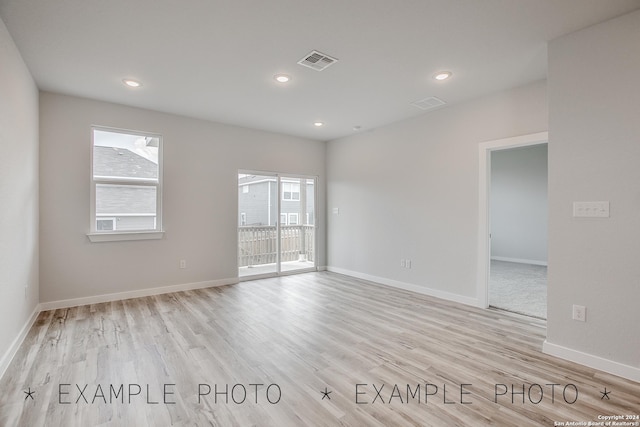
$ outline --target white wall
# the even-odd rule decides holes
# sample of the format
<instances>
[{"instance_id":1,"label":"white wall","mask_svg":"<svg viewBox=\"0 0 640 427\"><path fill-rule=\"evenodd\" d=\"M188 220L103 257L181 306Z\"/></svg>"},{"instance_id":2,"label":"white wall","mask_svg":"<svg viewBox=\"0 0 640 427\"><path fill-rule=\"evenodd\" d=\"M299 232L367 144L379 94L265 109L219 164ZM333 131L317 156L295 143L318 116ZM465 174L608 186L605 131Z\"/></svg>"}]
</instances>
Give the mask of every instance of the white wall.
<instances>
[{"instance_id":1,"label":"white wall","mask_svg":"<svg viewBox=\"0 0 640 427\"><path fill-rule=\"evenodd\" d=\"M218 280L227 281L237 277L237 169L277 171L318 176L319 213L324 214L325 143L198 120L91 100L41 92L41 232L40 236L41 270L41 301L46 302L167 286ZM163 134L164 170L163 221L166 232L164 239L152 241L90 243L86 236L89 228L90 125L96 125L146 131ZM323 214L319 218L319 265L325 265L324 218ZM179 269L179 259L187 260L187 269Z\"/></svg>"},{"instance_id":2,"label":"white wall","mask_svg":"<svg viewBox=\"0 0 640 427\"><path fill-rule=\"evenodd\" d=\"M32 78L3 22L0 19L0 312L2 316L0 323L0 376L6 367L14 341L19 337L22 329L28 322L38 302L38 92Z\"/></svg>"},{"instance_id":3,"label":"white wall","mask_svg":"<svg viewBox=\"0 0 640 427\"><path fill-rule=\"evenodd\" d=\"M476 279L478 232L478 143L486 141L547 130L546 85L544 81L480 99L471 102L434 111L412 119L328 143L327 153L328 263L333 270L362 276L471 303L476 301ZM411 259L411 269L400 267L400 259ZM332 213L334 208L339 208L339 216Z\"/></svg>"},{"instance_id":4,"label":"white wall","mask_svg":"<svg viewBox=\"0 0 640 427\"><path fill-rule=\"evenodd\" d=\"M547 144L492 151L491 156L491 254L492 258L510 261L547 264L547 229L548 225L547 180Z\"/></svg>"},{"instance_id":5,"label":"white wall","mask_svg":"<svg viewBox=\"0 0 640 427\"><path fill-rule=\"evenodd\" d=\"M577 352L602 358L635 368L636 379L640 381L640 307L640 70L640 11L553 40L549 46L549 104L550 126L549 161L549 211L548 349L561 351L554 345L573 350L572 358L580 357ZM572 201L610 201L611 216L607 219L573 219L572 214ZM585 323L571 320L572 304L587 306L587 319Z\"/></svg>"}]
</instances>

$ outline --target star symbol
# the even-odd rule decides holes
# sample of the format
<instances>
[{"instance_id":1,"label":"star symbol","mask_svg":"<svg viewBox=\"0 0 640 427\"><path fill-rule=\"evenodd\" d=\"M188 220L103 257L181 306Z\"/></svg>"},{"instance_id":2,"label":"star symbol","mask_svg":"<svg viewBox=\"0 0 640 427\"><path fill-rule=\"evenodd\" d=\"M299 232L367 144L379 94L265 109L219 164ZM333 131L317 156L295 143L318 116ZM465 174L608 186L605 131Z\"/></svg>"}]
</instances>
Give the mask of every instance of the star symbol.
<instances>
[{"instance_id":1,"label":"star symbol","mask_svg":"<svg viewBox=\"0 0 640 427\"><path fill-rule=\"evenodd\" d=\"M34 400L33 393L34 395L35 391L31 391L29 386L28 391L23 391L23 392L26 396L25 395L25 400L29 399L27 398L32 398L30 399Z\"/></svg>"},{"instance_id":2,"label":"star symbol","mask_svg":"<svg viewBox=\"0 0 640 427\"><path fill-rule=\"evenodd\" d=\"M330 401L331 399L329 395L332 391L328 391L327 387L325 387L324 391L322 391L320 392L324 395L323 396L321 400L325 400L323 399L328 398Z\"/></svg>"},{"instance_id":3,"label":"star symbol","mask_svg":"<svg viewBox=\"0 0 640 427\"><path fill-rule=\"evenodd\" d=\"M610 400L609 395L611 392L612 391L607 391L607 389L605 386L604 392L600 392L602 395L601 400L603 400L606 396L607 400Z\"/></svg>"}]
</instances>

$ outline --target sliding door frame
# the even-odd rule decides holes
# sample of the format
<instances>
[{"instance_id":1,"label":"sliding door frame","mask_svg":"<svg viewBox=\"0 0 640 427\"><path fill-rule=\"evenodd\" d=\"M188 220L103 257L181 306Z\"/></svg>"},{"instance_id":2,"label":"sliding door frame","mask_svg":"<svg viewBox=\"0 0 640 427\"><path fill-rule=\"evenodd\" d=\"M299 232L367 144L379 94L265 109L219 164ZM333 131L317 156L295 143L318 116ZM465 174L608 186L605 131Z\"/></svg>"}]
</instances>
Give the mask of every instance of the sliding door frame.
<instances>
[{"instance_id":1,"label":"sliding door frame","mask_svg":"<svg viewBox=\"0 0 640 427\"><path fill-rule=\"evenodd\" d=\"M276 202L276 214L277 218L276 225L276 271L268 273L244 276L240 276L239 272L238 257L236 254L236 269L239 281L257 280L258 279L290 275L309 272L317 271L318 267L318 240L317 236L318 226L317 220L318 186L318 176L309 175L293 174L281 172L263 171L243 169L239 169L236 174L236 183L238 174L258 175L272 177L276 178L276 189L277 193ZM304 180L306 186L306 180L312 179L314 182L313 204L314 208L314 221L313 225L314 237L313 252L314 250L314 263L313 267L282 272L281 267L281 211L282 177ZM239 203L238 192L236 192L236 252L238 252L239 246L238 233L237 229L238 227L237 220L239 216Z\"/></svg>"}]
</instances>

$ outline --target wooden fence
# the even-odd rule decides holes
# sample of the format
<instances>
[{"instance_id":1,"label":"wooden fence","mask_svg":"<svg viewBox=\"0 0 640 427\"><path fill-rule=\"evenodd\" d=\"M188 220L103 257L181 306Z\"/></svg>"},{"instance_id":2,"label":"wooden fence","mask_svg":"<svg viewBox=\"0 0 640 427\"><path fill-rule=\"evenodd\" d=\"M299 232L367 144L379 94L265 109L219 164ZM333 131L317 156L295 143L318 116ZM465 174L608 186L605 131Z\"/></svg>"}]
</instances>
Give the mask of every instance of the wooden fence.
<instances>
[{"instance_id":1,"label":"wooden fence","mask_svg":"<svg viewBox=\"0 0 640 427\"><path fill-rule=\"evenodd\" d=\"M272 264L277 262L277 228L273 226L240 226L238 230L239 244L239 251L238 255L239 267L252 266L266 264ZM314 262L315 234L313 225L287 225L281 227L281 262L296 261L302 256L310 262Z\"/></svg>"}]
</instances>

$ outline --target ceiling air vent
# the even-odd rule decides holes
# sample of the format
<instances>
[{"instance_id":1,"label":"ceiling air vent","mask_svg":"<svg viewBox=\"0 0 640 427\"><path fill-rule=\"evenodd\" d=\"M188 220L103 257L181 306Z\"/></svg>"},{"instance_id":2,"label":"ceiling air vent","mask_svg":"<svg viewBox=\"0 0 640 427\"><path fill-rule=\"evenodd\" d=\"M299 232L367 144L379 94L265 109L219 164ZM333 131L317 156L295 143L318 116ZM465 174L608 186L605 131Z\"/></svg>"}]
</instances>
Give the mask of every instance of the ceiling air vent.
<instances>
[{"instance_id":1,"label":"ceiling air vent","mask_svg":"<svg viewBox=\"0 0 640 427\"><path fill-rule=\"evenodd\" d=\"M298 65L299 64L306 67L311 68L317 71L321 71L338 61L337 59L329 56L320 52L314 50L298 61Z\"/></svg>"},{"instance_id":2,"label":"ceiling air vent","mask_svg":"<svg viewBox=\"0 0 640 427\"><path fill-rule=\"evenodd\" d=\"M421 100L416 101L411 104L412 105L423 110L431 110L446 104L446 102L434 96L432 96Z\"/></svg>"}]
</instances>

